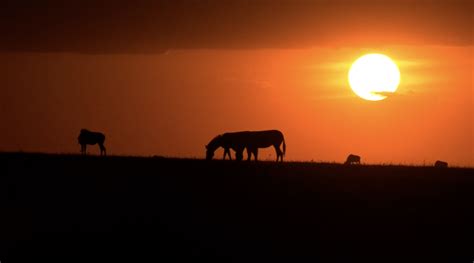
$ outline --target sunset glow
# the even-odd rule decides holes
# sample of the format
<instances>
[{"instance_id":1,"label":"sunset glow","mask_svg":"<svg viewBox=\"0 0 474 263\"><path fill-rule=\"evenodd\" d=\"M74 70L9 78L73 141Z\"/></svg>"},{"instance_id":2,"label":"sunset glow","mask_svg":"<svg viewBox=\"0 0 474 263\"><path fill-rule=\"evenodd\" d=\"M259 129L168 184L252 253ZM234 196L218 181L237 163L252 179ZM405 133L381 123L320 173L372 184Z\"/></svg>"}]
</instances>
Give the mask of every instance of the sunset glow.
<instances>
[{"instance_id":1,"label":"sunset glow","mask_svg":"<svg viewBox=\"0 0 474 263\"><path fill-rule=\"evenodd\" d=\"M340 1L254 1L244 4L240 1L185 1L183 5L170 1L147 1L138 3L118 0L102 11L93 0L89 5L65 3L46 15L44 9L34 6L27 13L20 3L1 10L4 27L0 30L5 38L0 41L0 88L0 115L6 128L0 130L0 151L81 153L76 139L81 128L105 133L107 153L113 155L163 156L205 158L204 146L216 135L232 131L277 129L283 132L287 145L285 160L306 161L343 162L349 153L359 154L365 163L431 164L438 159L448 161L450 165L474 166L474 112L472 72L473 51L470 1ZM258 155L261 160L276 160L275 150L263 147ZM90 153L100 154L99 146L87 148ZM215 155L222 157L223 149L217 149Z\"/></svg>"},{"instance_id":2,"label":"sunset glow","mask_svg":"<svg viewBox=\"0 0 474 263\"><path fill-rule=\"evenodd\" d=\"M415 262L453 262L472 253L472 208L474 197L474 84L473 0L71 0L8 0L0 5L0 188L0 263L37 261L44 258L50 262L105 260L112 262L247 262L251 261L318 262L382 262L392 258L413 258Z\"/></svg>"}]
</instances>

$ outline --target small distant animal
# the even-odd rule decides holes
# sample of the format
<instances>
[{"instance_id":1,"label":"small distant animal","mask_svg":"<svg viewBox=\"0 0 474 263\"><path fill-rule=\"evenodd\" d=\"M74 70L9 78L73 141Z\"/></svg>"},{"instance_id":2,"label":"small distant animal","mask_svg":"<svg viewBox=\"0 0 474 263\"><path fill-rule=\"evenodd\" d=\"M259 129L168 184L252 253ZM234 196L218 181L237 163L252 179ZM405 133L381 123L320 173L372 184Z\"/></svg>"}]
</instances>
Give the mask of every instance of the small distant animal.
<instances>
[{"instance_id":1,"label":"small distant animal","mask_svg":"<svg viewBox=\"0 0 474 263\"><path fill-rule=\"evenodd\" d=\"M448 167L448 163L443 161L437 160L434 165L436 167L446 168Z\"/></svg>"},{"instance_id":2,"label":"small distant animal","mask_svg":"<svg viewBox=\"0 0 474 263\"><path fill-rule=\"evenodd\" d=\"M206 146L206 159L209 160L213 158L215 150L220 147L224 148L224 155L223 160L228 155L231 160L230 149L235 151L237 160L243 160L243 153L244 149L247 149L248 159L250 161L252 153L256 161L258 157L258 148L264 148L273 146L277 155L276 160L283 162L283 157L286 151L286 146L283 134L277 130L267 130L263 131L245 131L225 133L217 136L210 141ZM282 145L283 150L280 149L280 145Z\"/></svg>"},{"instance_id":3,"label":"small distant animal","mask_svg":"<svg viewBox=\"0 0 474 263\"><path fill-rule=\"evenodd\" d=\"M361 157L357 155L351 154L347 157L347 158L344 164L348 165L355 164L360 164Z\"/></svg>"},{"instance_id":4,"label":"small distant animal","mask_svg":"<svg viewBox=\"0 0 474 263\"><path fill-rule=\"evenodd\" d=\"M78 142L81 146L81 153L82 155L86 155L86 146L89 145L93 145L98 144L100 148L100 155L106 155L106 149L104 145L105 137L104 133L90 131L86 129L81 129L80 133L78 137Z\"/></svg>"}]
</instances>

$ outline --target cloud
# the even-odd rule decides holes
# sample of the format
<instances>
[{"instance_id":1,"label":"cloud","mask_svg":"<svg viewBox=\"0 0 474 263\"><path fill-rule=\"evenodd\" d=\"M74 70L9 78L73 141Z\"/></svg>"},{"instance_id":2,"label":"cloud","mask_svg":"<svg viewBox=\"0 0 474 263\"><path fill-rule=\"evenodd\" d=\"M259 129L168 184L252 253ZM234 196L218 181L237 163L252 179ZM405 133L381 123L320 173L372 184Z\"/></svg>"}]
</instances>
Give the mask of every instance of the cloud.
<instances>
[{"instance_id":1,"label":"cloud","mask_svg":"<svg viewBox=\"0 0 474 263\"><path fill-rule=\"evenodd\" d=\"M316 46L390 45L397 44L472 45L471 16L473 5L470 1L388 0L355 1L327 0L312 1L292 0L206 0L146 1L104 0L60 1L56 0L30 1L5 0L0 11L0 51L74 52L87 53L162 53L170 49L214 48L237 49L260 48L302 48Z\"/></svg>"}]
</instances>

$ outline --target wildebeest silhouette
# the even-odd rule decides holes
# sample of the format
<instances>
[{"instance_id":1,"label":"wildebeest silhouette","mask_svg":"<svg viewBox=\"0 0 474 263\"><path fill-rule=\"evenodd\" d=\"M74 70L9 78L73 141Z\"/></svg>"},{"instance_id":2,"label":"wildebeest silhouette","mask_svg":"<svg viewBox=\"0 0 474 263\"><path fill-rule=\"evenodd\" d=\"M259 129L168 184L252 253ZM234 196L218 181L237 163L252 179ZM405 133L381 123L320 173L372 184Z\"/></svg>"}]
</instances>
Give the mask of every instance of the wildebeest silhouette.
<instances>
[{"instance_id":1,"label":"wildebeest silhouette","mask_svg":"<svg viewBox=\"0 0 474 263\"><path fill-rule=\"evenodd\" d=\"M78 142L81 146L81 154L85 155L86 153L86 145L93 145L98 144L100 148L100 155L106 155L106 149L104 145L105 137L106 136L102 133L98 132L93 132L86 129L81 129L80 133L78 137Z\"/></svg>"},{"instance_id":2,"label":"wildebeest silhouette","mask_svg":"<svg viewBox=\"0 0 474 263\"><path fill-rule=\"evenodd\" d=\"M237 133L227 133L216 136L206 145L206 159L209 160L213 158L215 150L222 146L224 150L223 160L225 160L228 154L230 161L232 158L230 153L230 149L233 149L236 153L236 159L239 160L243 159L242 153L245 147L244 145L244 141L241 140L241 136Z\"/></svg>"},{"instance_id":3,"label":"wildebeest silhouette","mask_svg":"<svg viewBox=\"0 0 474 263\"><path fill-rule=\"evenodd\" d=\"M360 161L361 157L357 155L351 154L350 154L347 158L344 164L360 164Z\"/></svg>"},{"instance_id":4,"label":"wildebeest silhouette","mask_svg":"<svg viewBox=\"0 0 474 263\"><path fill-rule=\"evenodd\" d=\"M439 167L444 168L448 167L448 163L443 161L437 160L434 165L435 167Z\"/></svg>"},{"instance_id":5,"label":"wildebeest silhouette","mask_svg":"<svg viewBox=\"0 0 474 263\"><path fill-rule=\"evenodd\" d=\"M223 159L225 159L226 155L229 155L229 159L231 159L230 154L230 149L233 149L236 153L236 160L243 160L243 150L247 148L248 158L250 161L252 153L256 161L258 158L258 148L264 148L272 146L274 147L277 154L276 161L283 161L283 157L286 151L286 146L283 134L277 130L265 130L263 131L245 131L225 133L217 136L210 141L206 146L206 159L209 160L213 158L215 150L220 147L224 147L224 155ZM283 150L279 149L281 144L283 144Z\"/></svg>"}]
</instances>

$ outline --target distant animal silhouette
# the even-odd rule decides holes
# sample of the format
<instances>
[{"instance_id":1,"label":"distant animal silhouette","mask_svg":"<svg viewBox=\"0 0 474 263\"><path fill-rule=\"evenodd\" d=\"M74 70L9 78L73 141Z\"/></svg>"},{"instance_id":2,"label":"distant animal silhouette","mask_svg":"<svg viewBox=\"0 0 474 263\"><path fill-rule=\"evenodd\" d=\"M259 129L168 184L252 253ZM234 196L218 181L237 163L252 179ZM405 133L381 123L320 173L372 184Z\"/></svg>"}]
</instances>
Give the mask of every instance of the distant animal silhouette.
<instances>
[{"instance_id":1,"label":"distant animal silhouette","mask_svg":"<svg viewBox=\"0 0 474 263\"><path fill-rule=\"evenodd\" d=\"M251 158L252 153L257 162L258 156L258 148L264 148L272 146L274 147L277 154L276 161L283 161L283 157L286 152L286 146L283 134L277 130L266 130L264 131L245 131L226 133L217 136L206 145L206 159L209 160L213 158L215 150L220 147L224 147L224 155L223 159L225 160L227 154L231 160L230 149L233 149L236 153L236 160L243 160L243 150L247 148L248 160L252 159ZM283 144L283 150L279 149L281 144Z\"/></svg>"},{"instance_id":2,"label":"distant animal silhouette","mask_svg":"<svg viewBox=\"0 0 474 263\"><path fill-rule=\"evenodd\" d=\"M361 157L357 155L351 154L347 157L347 158L344 164L348 165L355 164L360 164Z\"/></svg>"},{"instance_id":3,"label":"distant animal silhouette","mask_svg":"<svg viewBox=\"0 0 474 263\"><path fill-rule=\"evenodd\" d=\"M86 129L81 129L80 133L78 137L78 142L81 146L81 154L84 155L86 154L86 146L89 145L93 145L98 144L100 148L100 155L106 155L106 149L104 145L105 137L106 136L102 133L98 132L93 132Z\"/></svg>"},{"instance_id":4,"label":"distant animal silhouette","mask_svg":"<svg viewBox=\"0 0 474 263\"><path fill-rule=\"evenodd\" d=\"M437 160L434 165L435 167L446 168L448 167L448 163L443 161Z\"/></svg>"}]
</instances>

